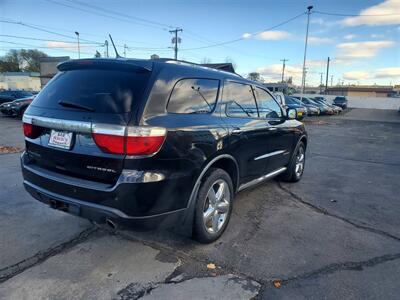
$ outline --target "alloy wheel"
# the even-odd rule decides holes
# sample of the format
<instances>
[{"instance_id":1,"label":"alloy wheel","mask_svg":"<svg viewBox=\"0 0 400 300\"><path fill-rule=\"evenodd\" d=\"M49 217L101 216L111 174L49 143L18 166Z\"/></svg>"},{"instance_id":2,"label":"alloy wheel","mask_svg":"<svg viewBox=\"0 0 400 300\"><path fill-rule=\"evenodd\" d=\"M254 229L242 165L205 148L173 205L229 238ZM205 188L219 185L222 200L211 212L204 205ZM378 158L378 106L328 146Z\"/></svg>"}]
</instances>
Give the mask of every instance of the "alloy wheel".
<instances>
[{"instance_id":1,"label":"alloy wheel","mask_svg":"<svg viewBox=\"0 0 400 300\"><path fill-rule=\"evenodd\" d=\"M302 174L304 167L305 156L304 149L303 147L299 147L296 157L295 174L298 179Z\"/></svg>"},{"instance_id":2,"label":"alloy wheel","mask_svg":"<svg viewBox=\"0 0 400 300\"><path fill-rule=\"evenodd\" d=\"M204 203L203 216L203 223L207 232L214 234L216 234L222 229L228 218L228 215L231 203L231 195L228 184L224 180L220 179L212 184L207 194L206 199Z\"/></svg>"}]
</instances>

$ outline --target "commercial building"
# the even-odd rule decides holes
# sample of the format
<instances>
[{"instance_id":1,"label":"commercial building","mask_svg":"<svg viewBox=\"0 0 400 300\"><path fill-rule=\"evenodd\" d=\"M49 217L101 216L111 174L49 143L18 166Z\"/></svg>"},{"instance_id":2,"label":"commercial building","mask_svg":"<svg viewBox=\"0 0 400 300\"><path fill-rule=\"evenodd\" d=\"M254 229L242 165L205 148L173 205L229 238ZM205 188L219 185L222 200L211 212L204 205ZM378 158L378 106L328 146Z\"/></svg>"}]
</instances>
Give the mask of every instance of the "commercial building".
<instances>
[{"instance_id":1,"label":"commercial building","mask_svg":"<svg viewBox=\"0 0 400 300\"><path fill-rule=\"evenodd\" d=\"M329 87L326 94L331 95L355 96L362 97L386 97L390 96L393 92L393 87L391 86L336 86L334 87Z\"/></svg>"},{"instance_id":2,"label":"commercial building","mask_svg":"<svg viewBox=\"0 0 400 300\"><path fill-rule=\"evenodd\" d=\"M40 74L36 72L5 72L0 74L0 90L17 90L38 91L41 89L40 80Z\"/></svg>"},{"instance_id":3,"label":"commercial building","mask_svg":"<svg viewBox=\"0 0 400 300\"><path fill-rule=\"evenodd\" d=\"M58 70L57 69L57 65L62 62L71 59L67 56L62 56L64 57L44 57L40 58L40 77L41 87L43 88L47 83L53 77L57 74Z\"/></svg>"}]
</instances>

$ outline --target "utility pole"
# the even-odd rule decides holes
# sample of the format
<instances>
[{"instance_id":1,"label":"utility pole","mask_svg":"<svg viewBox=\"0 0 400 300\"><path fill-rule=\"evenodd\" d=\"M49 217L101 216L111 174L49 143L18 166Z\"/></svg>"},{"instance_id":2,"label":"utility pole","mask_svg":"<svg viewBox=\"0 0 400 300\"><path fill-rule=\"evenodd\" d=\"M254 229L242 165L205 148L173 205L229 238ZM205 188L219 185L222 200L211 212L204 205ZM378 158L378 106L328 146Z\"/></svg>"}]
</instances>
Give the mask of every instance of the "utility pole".
<instances>
[{"instance_id":1,"label":"utility pole","mask_svg":"<svg viewBox=\"0 0 400 300\"><path fill-rule=\"evenodd\" d=\"M331 86L333 86L333 79L334 75L331 75Z\"/></svg>"},{"instance_id":2,"label":"utility pole","mask_svg":"<svg viewBox=\"0 0 400 300\"><path fill-rule=\"evenodd\" d=\"M78 49L78 57L80 60L80 43L79 36L79 32L75 31L76 37L77 35Z\"/></svg>"},{"instance_id":3,"label":"utility pole","mask_svg":"<svg viewBox=\"0 0 400 300\"><path fill-rule=\"evenodd\" d=\"M322 88L323 84L322 85L323 79L323 75L325 74L321 72L319 73L320 75L320 94L322 92Z\"/></svg>"},{"instance_id":4,"label":"utility pole","mask_svg":"<svg viewBox=\"0 0 400 300\"><path fill-rule=\"evenodd\" d=\"M307 9L307 25L305 42L305 46L303 63L303 67L302 84L302 94L304 94L305 88L305 68L306 60L307 48L308 40L309 24L311 11L313 7L314 6L308 6Z\"/></svg>"},{"instance_id":5,"label":"utility pole","mask_svg":"<svg viewBox=\"0 0 400 300\"><path fill-rule=\"evenodd\" d=\"M127 48L126 44L124 44L124 56L126 59L126 52Z\"/></svg>"},{"instance_id":6,"label":"utility pole","mask_svg":"<svg viewBox=\"0 0 400 300\"><path fill-rule=\"evenodd\" d=\"M105 40L104 47L105 45L105 57L109 58L107 57L109 57L108 44L108 40Z\"/></svg>"},{"instance_id":7,"label":"utility pole","mask_svg":"<svg viewBox=\"0 0 400 300\"><path fill-rule=\"evenodd\" d=\"M329 69L330 63L330 57L328 57L327 60L327 66L326 77L325 92L327 92L328 86Z\"/></svg>"},{"instance_id":8,"label":"utility pole","mask_svg":"<svg viewBox=\"0 0 400 300\"><path fill-rule=\"evenodd\" d=\"M285 66L285 62L290 60L284 58L284 59L279 60L283 62L282 75L282 84L284 82L284 78Z\"/></svg>"},{"instance_id":9,"label":"utility pole","mask_svg":"<svg viewBox=\"0 0 400 300\"><path fill-rule=\"evenodd\" d=\"M180 43L182 39L178 38L178 32L182 32L183 30L179 28L175 28L177 29L171 30L168 32L176 34L174 35L176 36L172 39L172 43L174 44L174 50L175 56L174 54L174 59L177 60L178 54L178 43Z\"/></svg>"}]
</instances>

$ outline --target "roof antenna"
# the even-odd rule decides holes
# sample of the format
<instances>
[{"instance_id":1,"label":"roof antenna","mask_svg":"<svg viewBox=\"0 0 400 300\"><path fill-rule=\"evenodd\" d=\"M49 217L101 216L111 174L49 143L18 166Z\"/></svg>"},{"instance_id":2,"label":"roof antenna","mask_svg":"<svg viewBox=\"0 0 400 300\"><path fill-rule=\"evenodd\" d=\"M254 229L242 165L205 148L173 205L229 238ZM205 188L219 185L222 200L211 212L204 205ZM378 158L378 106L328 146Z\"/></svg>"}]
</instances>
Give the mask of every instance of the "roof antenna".
<instances>
[{"instance_id":1,"label":"roof antenna","mask_svg":"<svg viewBox=\"0 0 400 300\"><path fill-rule=\"evenodd\" d=\"M110 39L112 43L114 50L115 50L116 58L122 58L119 54L113 41L111 34L109 34Z\"/></svg>"}]
</instances>

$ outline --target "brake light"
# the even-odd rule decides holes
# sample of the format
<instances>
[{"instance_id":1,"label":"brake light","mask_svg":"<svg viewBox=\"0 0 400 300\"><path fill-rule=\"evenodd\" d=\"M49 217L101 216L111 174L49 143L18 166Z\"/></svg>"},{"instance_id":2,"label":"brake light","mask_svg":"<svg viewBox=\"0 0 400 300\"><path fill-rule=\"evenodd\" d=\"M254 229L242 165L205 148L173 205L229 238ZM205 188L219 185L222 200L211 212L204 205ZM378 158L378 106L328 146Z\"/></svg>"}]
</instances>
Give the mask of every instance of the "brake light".
<instances>
[{"instance_id":1,"label":"brake light","mask_svg":"<svg viewBox=\"0 0 400 300\"><path fill-rule=\"evenodd\" d=\"M23 131L25 136L29 138L34 139L40 136L41 131L40 127L34 125L29 123L24 122L23 125Z\"/></svg>"},{"instance_id":2,"label":"brake light","mask_svg":"<svg viewBox=\"0 0 400 300\"><path fill-rule=\"evenodd\" d=\"M115 126L113 127L105 125L93 125L92 130L92 135L95 142L102 151L104 152L116 154L125 154L135 156L152 155L159 151L165 139L166 133L166 129L157 127L133 127Z\"/></svg>"}]
</instances>

